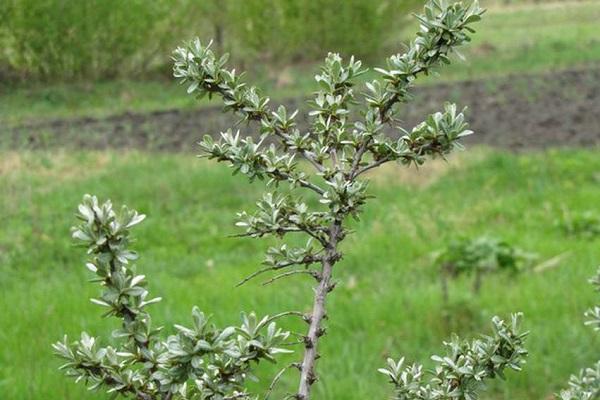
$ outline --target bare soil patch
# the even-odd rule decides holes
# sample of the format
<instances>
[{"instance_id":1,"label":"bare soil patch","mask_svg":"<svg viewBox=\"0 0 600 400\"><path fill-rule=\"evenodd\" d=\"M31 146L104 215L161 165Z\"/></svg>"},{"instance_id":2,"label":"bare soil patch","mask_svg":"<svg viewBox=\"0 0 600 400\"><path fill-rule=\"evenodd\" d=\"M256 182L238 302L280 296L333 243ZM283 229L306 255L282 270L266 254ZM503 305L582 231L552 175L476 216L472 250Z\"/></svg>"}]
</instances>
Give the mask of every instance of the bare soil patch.
<instances>
[{"instance_id":1,"label":"bare soil patch","mask_svg":"<svg viewBox=\"0 0 600 400\"><path fill-rule=\"evenodd\" d=\"M475 134L467 140L467 144L481 144L517 150L555 146L591 146L600 144L600 68L556 72L537 75L523 75L492 79L456 82L416 88L415 101L402 107L400 115L403 127L410 128L419 122L425 114L441 109L444 101L449 100L468 107L468 117ZM148 150L193 152L197 141L206 133L216 135L236 123L235 117L223 114L219 106L194 110L171 110L140 114L128 113L100 119L92 118L64 119L47 122L33 122L10 128L0 128L0 147L12 149L81 148L87 149L128 148ZM289 99L284 102L288 108L306 108L304 99ZM239 129L249 135L256 133L256 128L239 125ZM299 120L300 129L307 129L308 120ZM398 135L397 131L390 129L389 135Z\"/></svg>"}]
</instances>

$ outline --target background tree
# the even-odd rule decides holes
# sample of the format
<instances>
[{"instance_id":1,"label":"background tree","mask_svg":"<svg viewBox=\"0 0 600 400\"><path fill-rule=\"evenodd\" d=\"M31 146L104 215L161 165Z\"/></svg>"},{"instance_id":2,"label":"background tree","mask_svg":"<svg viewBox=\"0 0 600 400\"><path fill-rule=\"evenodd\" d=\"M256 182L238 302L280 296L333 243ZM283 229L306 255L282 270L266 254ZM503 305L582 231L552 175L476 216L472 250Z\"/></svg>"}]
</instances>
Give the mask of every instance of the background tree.
<instances>
[{"instance_id":1,"label":"background tree","mask_svg":"<svg viewBox=\"0 0 600 400\"><path fill-rule=\"evenodd\" d=\"M473 275L472 291L475 295L479 294L481 288L483 275L490 273L504 271L515 274L530 266L536 256L521 249L513 246L505 241L492 237L483 236L471 239L463 238L451 241L446 248L442 250L436 258L436 262L440 274L443 298L447 306L449 301L448 284L449 278L456 278L462 275Z\"/></svg>"}]
</instances>

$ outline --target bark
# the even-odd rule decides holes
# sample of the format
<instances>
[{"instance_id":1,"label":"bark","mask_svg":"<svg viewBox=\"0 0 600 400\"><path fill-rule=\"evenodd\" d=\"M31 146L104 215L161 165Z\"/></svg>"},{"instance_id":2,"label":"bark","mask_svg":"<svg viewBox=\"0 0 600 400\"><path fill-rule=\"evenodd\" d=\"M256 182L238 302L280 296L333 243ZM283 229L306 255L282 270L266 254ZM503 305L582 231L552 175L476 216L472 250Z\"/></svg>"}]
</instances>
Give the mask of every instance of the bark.
<instances>
[{"instance_id":1,"label":"bark","mask_svg":"<svg viewBox=\"0 0 600 400\"><path fill-rule=\"evenodd\" d=\"M308 332L305 338L305 350L303 360L301 366L301 376L298 391L296 398L299 400L308 400L310 397L311 386L317 379L315 371L315 363L319 356L318 351L318 342L320 337L325 333L322 324L323 320L326 316L326 298L328 293L333 289L332 278L332 272L334 264L338 261L337 244L341 228L341 221L335 221L330 229L330 242L322 263L321 277L318 285L315 291L313 307L310 317L310 323Z\"/></svg>"}]
</instances>

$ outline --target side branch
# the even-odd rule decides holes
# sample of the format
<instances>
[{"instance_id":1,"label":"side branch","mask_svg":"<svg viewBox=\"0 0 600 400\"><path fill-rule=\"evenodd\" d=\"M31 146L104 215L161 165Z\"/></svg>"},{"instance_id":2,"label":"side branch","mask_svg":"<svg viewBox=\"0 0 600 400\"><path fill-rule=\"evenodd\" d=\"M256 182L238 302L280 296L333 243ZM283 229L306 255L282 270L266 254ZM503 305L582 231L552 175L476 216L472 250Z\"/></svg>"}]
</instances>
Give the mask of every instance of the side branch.
<instances>
[{"instance_id":1,"label":"side branch","mask_svg":"<svg viewBox=\"0 0 600 400\"><path fill-rule=\"evenodd\" d=\"M288 116L284 107L280 106L277 112L273 112L268 106L270 99L260 95L256 87L249 86L242 80L243 74L237 74L235 69L229 70L224 67L229 55L217 58L210 48L210 43L205 46L197 39L184 46L177 48L173 54L174 66L174 76L181 79L181 83L188 83L188 94L195 93L199 98L207 94L211 96L215 94L221 97L226 109L241 114L245 120L260 122L262 134L272 134L280 139L285 148L289 148L297 152L306 159L320 172L324 171L324 166L314 155L309 147L302 143L302 139L295 126L294 120L296 112Z\"/></svg>"},{"instance_id":2,"label":"side branch","mask_svg":"<svg viewBox=\"0 0 600 400\"><path fill-rule=\"evenodd\" d=\"M254 272L245 278L235 286L238 287L259 276L270 271L276 271L290 267L296 265L306 265L308 268L308 265L321 261L321 257L315 256L308 256L299 261L291 260L279 262L273 265L270 265ZM314 270L310 272L316 273Z\"/></svg>"},{"instance_id":3,"label":"side branch","mask_svg":"<svg viewBox=\"0 0 600 400\"><path fill-rule=\"evenodd\" d=\"M374 158L372 162L361 167L359 162L352 176L354 178L389 161L397 161L406 165L413 163L419 165L423 163L426 157L445 156L455 148L460 147L459 140L473 133L468 128L463 112L457 113L456 105L447 103L443 112L438 112L429 116L426 120L413 128L410 132L403 130L404 134L396 143L392 143L388 140L384 139L373 144L369 149Z\"/></svg>"},{"instance_id":4,"label":"side branch","mask_svg":"<svg viewBox=\"0 0 600 400\"><path fill-rule=\"evenodd\" d=\"M215 159L219 162L229 162L235 172L241 172L251 180L256 179L269 179L273 182L287 181L291 184L310 189L321 196L326 191L306 178L305 174L297 171L297 165L294 159L294 155L280 153L272 146L268 148L262 148L262 141L255 143L251 137L240 139L239 131L234 135L231 131L221 132L221 139L215 142L211 136L206 135L199 144L204 156L210 159Z\"/></svg>"}]
</instances>

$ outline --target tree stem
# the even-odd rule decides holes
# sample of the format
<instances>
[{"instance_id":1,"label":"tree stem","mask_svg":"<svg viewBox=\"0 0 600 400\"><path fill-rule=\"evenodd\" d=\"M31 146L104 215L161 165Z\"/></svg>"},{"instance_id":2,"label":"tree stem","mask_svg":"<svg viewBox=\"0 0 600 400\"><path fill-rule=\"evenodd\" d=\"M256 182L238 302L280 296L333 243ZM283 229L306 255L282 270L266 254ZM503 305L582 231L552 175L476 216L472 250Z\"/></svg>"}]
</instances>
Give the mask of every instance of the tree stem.
<instances>
[{"instance_id":1,"label":"tree stem","mask_svg":"<svg viewBox=\"0 0 600 400\"><path fill-rule=\"evenodd\" d=\"M322 264L321 277L318 285L315 291L313 307L310 317L310 325L305 340L305 350L301 368L301 375L299 387L296 397L299 400L309 400L311 387L316 380L315 367L315 363L318 357L318 351L317 347L319 338L325 333L322 327L322 322L326 314L326 295L333 289L332 280L332 273L333 267L338 259L337 244L341 228L341 221L336 220L331 226L329 242Z\"/></svg>"}]
</instances>

